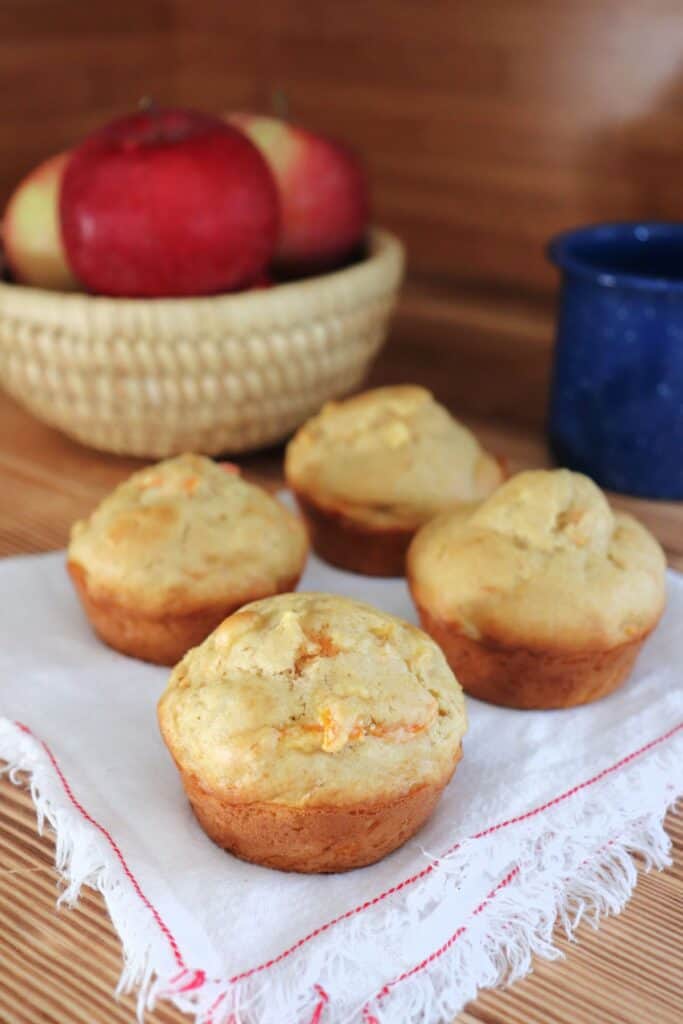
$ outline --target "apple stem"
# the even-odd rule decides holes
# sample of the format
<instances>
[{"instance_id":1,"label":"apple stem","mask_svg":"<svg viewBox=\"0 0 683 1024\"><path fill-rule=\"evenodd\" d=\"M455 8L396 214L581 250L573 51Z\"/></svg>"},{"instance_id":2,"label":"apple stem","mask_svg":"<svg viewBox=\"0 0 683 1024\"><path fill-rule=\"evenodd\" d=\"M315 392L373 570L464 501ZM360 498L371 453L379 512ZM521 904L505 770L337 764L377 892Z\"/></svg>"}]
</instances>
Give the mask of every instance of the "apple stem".
<instances>
[{"instance_id":1,"label":"apple stem","mask_svg":"<svg viewBox=\"0 0 683 1024\"><path fill-rule=\"evenodd\" d=\"M272 91L271 102L272 110L276 117L283 119L287 119L289 114L289 101L286 93L281 87L277 87Z\"/></svg>"},{"instance_id":2,"label":"apple stem","mask_svg":"<svg viewBox=\"0 0 683 1024\"><path fill-rule=\"evenodd\" d=\"M159 106L155 99L152 97L145 95L138 100L138 108L141 112L153 114L159 111Z\"/></svg>"}]
</instances>

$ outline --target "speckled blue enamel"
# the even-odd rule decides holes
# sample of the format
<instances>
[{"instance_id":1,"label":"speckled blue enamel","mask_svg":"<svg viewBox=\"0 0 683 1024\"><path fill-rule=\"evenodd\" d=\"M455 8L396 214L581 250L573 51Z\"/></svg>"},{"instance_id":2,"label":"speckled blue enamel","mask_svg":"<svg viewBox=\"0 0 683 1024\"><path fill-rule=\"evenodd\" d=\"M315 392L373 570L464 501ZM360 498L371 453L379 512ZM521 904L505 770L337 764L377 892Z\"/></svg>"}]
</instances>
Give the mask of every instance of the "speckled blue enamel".
<instances>
[{"instance_id":1,"label":"speckled blue enamel","mask_svg":"<svg viewBox=\"0 0 683 1024\"><path fill-rule=\"evenodd\" d=\"M549 426L551 444L560 463L583 472L607 489L653 498L683 499L683 224L622 224L591 226L564 233L550 242L549 257L562 271Z\"/></svg>"}]
</instances>

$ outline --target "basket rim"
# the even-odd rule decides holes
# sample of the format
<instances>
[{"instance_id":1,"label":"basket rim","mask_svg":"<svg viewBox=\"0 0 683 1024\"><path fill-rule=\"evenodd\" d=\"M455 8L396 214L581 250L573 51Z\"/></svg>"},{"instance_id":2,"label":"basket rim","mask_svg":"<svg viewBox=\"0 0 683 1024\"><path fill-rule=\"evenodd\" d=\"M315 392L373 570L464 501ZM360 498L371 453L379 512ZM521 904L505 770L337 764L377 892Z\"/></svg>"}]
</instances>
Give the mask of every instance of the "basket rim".
<instances>
[{"instance_id":1,"label":"basket rim","mask_svg":"<svg viewBox=\"0 0 683 1024\"><path fill-rule=\"evenodd\" d=\"M191 305L208 310L224 305L246 308L250 305L262 306L272 298L314 291L339 284L345 287L365 278L369 274L394 263L403 264L405 251L403 243L393 232L373 224L369 230L369 255L360 261L349 266L319 275L280 283L265 289L251 289L247 291L204 296L149 298L129 298L94 295L84 292L65 292L29 286L0 280L0 289L15 298L20 295L28 301L49 302L60 304L65 311L85 303L104 312L108 307L119 311L139 309L144 305L160 310L165 307L170 310Z\"/></svg>"}]
</instances>

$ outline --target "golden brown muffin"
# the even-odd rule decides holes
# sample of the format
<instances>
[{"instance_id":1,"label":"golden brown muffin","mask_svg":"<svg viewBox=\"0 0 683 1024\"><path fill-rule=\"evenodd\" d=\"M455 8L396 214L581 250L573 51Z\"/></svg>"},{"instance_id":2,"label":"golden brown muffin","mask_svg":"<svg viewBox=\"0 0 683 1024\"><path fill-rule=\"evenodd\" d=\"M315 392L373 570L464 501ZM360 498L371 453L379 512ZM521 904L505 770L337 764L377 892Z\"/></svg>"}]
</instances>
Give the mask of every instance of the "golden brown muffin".
<instances>
[{"instance_id":1,"label":"golden brown muffin","mask_svg":"<svg viewBox=\"0 0 683 1024\"><path fill-rule=\"evenodd\" d=\"M596 700L617 688L627 677L643 642L659 621L665 602L665 557L655 538L631 516L612 510L600 489L584 475L564 470L520 472L482 504L438 517L417 534L407 556L408 581L424 627L440 645L466 691L486 701L519 708L560 708Z\"/></svg>"},{"instance_id":2,"label":"golden brown muffin","mask_svg":"<svg viewBox=\"0 0 683 1024\"><path fill-rule=\"evenodd\" d=\"M406 841L426 821L459 760L466 723L463 693L438 647L421 630L365 604L335 595L305 593L283 595L252 603L224 621L210 637L177 665L157 708L161 732L181 774L183 784L200 824L215 842L244 859L275 868L305 872L334 872L373 863Z\"/></svg>"},{"instance_id":3,"label":"golden brown muffin","mask_svg":"<svg viewBox=\"0 0 683 1024\"><path fill-rule=\"evenodd\" d=\"M482 449L475 437L423 388L407 385L371 390L341 402L331 402L303 426L288 445L285 464L286 477L308 523L314 549L323 559L342 568L368 575L403 576L406 548L418 528L443 510L490 495L504 477L500 465Z\"/></svg>"},{"instance_id":4,"label":"golden brown muffin","mask_svg":"<svg viewBox=\"0 0 683 1024\"><path fill-rule=\"evenodd\" d=\"M68 553L68 568L85 610L96 631L106 643L124 653L156 663L172 665L213 630L230 613L253 599L293 589L299 580L307 555L307 536L302 522L265 492L202 456L185 454L137 472L104 499L88 519L73 525Z\"/></svg>"}]
</instances>

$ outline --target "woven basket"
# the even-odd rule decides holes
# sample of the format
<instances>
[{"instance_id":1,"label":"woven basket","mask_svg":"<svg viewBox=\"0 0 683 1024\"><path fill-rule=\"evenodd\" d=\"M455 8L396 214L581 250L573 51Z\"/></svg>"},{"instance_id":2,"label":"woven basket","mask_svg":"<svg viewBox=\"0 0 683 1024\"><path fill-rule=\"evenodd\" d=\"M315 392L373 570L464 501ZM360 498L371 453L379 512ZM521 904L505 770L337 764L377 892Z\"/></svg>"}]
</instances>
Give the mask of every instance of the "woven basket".
<instances>
[{"instance_id":1,"label":"woven basket","mask_svg":"<svg viewBox=\"0 0 683 1024\"><path fill-rule=\"evenodd\" d=\"M87 445L121 454L158 457L189 450L211 454L246 451L283 439L330 398L344 394L359 385L383 341L403 270L403 247L389 232L377 229L372 232L369 257L352 267L307 280L241 294L192 299L130 300L51 292L0 282L0 384L39 418Z\"/></svg>"}]
</instances>

